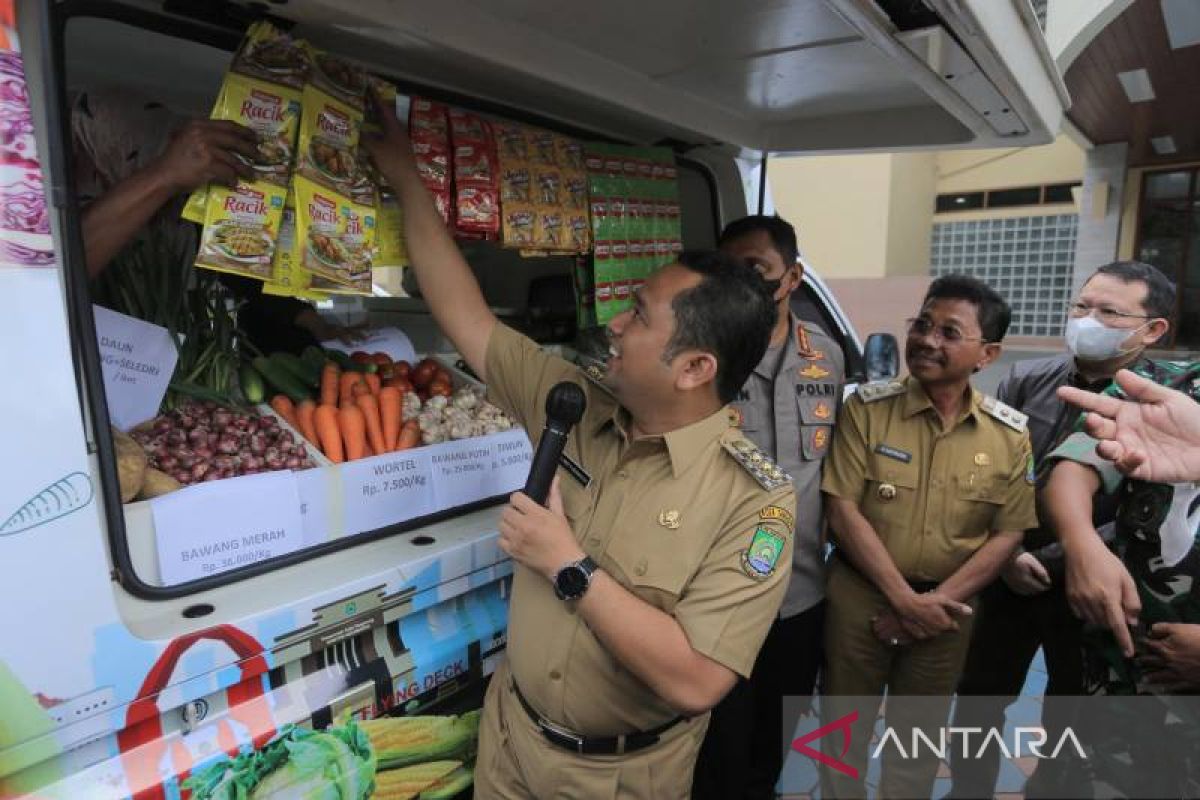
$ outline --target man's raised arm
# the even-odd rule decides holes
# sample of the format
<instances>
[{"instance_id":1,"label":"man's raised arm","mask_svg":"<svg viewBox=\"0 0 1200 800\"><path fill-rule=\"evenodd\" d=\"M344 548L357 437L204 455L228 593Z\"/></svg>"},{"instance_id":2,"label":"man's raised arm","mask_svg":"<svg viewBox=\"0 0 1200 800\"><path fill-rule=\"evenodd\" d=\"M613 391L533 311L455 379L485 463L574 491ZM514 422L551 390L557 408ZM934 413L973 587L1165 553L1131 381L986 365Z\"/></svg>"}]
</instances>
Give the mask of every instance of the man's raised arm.
<instances>
[{"instance_id":1,"label":"man's raised arm","mask_svg":"<svg viewBox=\"0 0 1200 800\"><path fill-rule=\"evenodd\" d=\"M485 365L488 342L497 321L487 304L474 276L448 231L430 196L421 181L408 137L392 108L376 101L383 134L378 137L364 137L365 144L380 172L394 190L403 209L407 251L423 296L440 328L448 337L473 371L486 383Z\"/></svg>"}]
</instances>

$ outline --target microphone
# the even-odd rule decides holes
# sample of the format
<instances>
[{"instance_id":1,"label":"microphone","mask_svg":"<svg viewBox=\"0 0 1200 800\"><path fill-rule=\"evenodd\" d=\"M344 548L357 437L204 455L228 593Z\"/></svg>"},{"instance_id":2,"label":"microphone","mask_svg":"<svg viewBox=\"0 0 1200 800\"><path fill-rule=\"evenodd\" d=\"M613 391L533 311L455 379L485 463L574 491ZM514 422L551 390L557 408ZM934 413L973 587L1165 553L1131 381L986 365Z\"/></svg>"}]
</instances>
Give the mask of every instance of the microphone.
<instances>
[{"instance_id":1,"label":"microphone","mask_svg":"<svg viewBox=\"0 0 1200 800\"><path fill-rule=\"evenodd\" d=\"M546 397L546 426L533 457L529 475L523 491L528 497L545 506L552 481L567 441L571 429L582 417L586 407L586 398L582 388L573 382L566 381L555 384Z\"/></svg>"}]
</instances>

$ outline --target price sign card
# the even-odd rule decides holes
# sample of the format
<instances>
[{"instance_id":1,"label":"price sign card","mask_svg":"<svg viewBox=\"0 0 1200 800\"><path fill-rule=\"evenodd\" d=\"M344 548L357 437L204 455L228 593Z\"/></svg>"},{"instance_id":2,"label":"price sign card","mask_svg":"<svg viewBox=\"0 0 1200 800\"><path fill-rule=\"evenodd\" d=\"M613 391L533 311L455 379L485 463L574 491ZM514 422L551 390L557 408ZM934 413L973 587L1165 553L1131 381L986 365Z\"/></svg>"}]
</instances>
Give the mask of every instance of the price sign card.
<instances>
[{"instance_id":1,"label":"price sign card","mask_svg":"<svg viewBox=\"0 0 1200 800\"><path fill-rule=\"evenodd\" d=\"M200 483L151 500L159 562L163 585L172 585L216 574L298 550L304 545L304 532L296 478L289 470Z\"/></svg>"},{"instance_id":2,"label":"price sign card","mask_svg":"<svg viewBox=\"0 0 1200 800\"><path fill-rule=\"evenodd\" d=\"M178 353L166 329L95 305L93 310L110 418L117 429L126 430L155 416L164 396L176 364Z\"/></svg>"},{"instance_id":3,"label":"price sign card","mask_svg":"<svg viewBox=\"0 0 1200 800\"><path fill-rule=\"evenodd\" d=\"M524 430L517 428L505 432L429 446L421 449L429 451L435 499L438 508L449 508L517 491L525 486L532 460L532 447Z\"/></svg>"},{"instance_id":4,"label":"price sign card","mask_svg":"<svg viewBox=\"0 0 1200 800\"><path fill-rule=\"evenodd\" d=\"M492 468L483 488L485 497L511 493L522 489L527 481L532 461L532 446L523 428L514 428L507 431L487 436L493 447Z\"/></svg>"},{"instance_id":5,"label":"price sign card","mask_svg":"<svg viewBox=\"0 0 1200 800\"><path fill-rule=\"evenodd\" d=\"M492 485L492 475L495 450L491 437L479 437L442 443L423 448L429 451L435 497L438 508L449 508L477 501L496 493L488 491Z\"/></svg>"},{"instance_id":6,"label":"price sign card","mask_svg":"<svg viewBox=\"0 0 1200 800\"><path fill-rule=\"evenodd\" d=\"M380 455L340 465L344 495L345 533L350 535L376 529L431 513L436 510L429 448L417 448Z\"/></svg>"}]
</instances>

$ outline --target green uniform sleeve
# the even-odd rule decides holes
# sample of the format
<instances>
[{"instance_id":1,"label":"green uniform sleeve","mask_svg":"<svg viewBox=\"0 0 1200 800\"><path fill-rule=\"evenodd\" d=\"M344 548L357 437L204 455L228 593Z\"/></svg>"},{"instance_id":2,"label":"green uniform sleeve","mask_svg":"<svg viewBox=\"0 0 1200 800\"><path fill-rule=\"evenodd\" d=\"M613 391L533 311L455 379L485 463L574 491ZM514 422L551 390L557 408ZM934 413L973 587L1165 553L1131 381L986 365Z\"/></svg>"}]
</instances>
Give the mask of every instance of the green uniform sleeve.
<instances>
[{"instance_id":1,"label":"green uniform sleeve","mask_svg":"<svg viewBox=\"0 0 1200 800\"><path fill-rule=\"evenodd\" d=\"M1103 492L1114 494L1120 487L1125 478L1117 469L1113 463L1099 455L1096 451L1098 440L1083 432L1077 432L1070 435L1046 457L1048 462L1060 460L1070 460L1093 468L1101 478Z\"/></svg>"}]
</instances>

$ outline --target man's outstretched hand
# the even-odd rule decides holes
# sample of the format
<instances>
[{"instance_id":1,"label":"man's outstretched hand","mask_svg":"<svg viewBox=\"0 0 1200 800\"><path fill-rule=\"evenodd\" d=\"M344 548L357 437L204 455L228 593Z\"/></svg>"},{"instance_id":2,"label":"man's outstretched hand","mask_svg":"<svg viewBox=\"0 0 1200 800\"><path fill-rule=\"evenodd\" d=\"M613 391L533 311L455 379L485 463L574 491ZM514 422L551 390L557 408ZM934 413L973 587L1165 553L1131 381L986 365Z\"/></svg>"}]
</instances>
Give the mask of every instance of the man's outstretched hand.
<instances>
[{"instance_id":1,"label":"man's outstretched hand","mask_svg":"<svg viewBox=\"0 0 1200 800\"><path fill-rule=\"evenodd\" d=\"M1167 483L1177 483L1200 480L1200 405L1181 392L1161 386L1127 370L1120 370L1115 379L1130 399L1125 400L1068 387L1057 389L1060 398L1089 412L1085 422L1088 432L1100 441L1097 451L1112 462L1124 473L1138 479Z\"/></svg>"}]
</instances>

